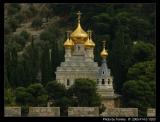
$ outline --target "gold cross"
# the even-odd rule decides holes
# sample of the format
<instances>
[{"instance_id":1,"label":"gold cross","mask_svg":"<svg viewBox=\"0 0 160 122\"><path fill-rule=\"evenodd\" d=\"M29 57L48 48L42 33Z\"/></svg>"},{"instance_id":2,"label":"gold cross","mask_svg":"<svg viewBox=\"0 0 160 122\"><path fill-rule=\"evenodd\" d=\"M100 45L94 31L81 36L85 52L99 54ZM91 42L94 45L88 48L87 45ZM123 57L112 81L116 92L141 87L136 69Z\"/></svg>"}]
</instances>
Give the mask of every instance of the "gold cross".
<instances>
[{"instance_id":1,"label":"gold cross","mask_svg":"<svg viewBox=\"0 0 160 122\"><path fill-rule=\"evenodd\" d=\"M90 30L90 39L92 35L92 30Z\"/></svg>"},{"instance_id":2,"label":"gold cross","mask_svg":"<svg viewBox=\"0 0 160 122\"><path fill-rule=\"evenodd\" d=\"M78 18L78 22L80 22L80 18L82 13L79 11L77 12Z\"/></svg>"},{"instance_id":3,"label":"gold cross","mask_svg":"<svg viewBox=\"0 0 160 122\"><path fill-rule=\"evenodd\" d=\"M105 45L106 41L104 39L103 44L104 49L105 47Z\"/></svg>"},{"instance_id":4,"label":"gold cross","mask_svg":"<svg viewBox=\"0 0 160 122\"><path fill-rule=\"evenodd\" d=\"M70 36L71 31L70 30L66 31L67 33L67 38L71 37Z\"/></svg>"},{"instance_id":5,"label":"gold cross","mask_svg":"<svg viewBox=\"0 0 160 122\"><path fill-rule=\"evenodd\" d=\"M88 32L89 36L89 38L91 38L92 32L91 30L86 31Z\"/></svg>"}]
</instances>

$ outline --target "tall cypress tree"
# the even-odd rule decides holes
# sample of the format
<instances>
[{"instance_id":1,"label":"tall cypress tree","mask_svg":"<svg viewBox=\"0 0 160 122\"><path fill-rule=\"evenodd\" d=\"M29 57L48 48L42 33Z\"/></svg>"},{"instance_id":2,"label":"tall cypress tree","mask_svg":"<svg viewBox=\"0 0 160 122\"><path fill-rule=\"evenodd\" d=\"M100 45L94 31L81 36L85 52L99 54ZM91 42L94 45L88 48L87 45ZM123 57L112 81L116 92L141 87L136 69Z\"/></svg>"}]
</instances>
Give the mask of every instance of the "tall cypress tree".
<instances>
[{"instance_id":1,"label":"tall cypress tree","mask_svg":"<svg viewBox=\"0 0 160 122\"><path fill-rule=\"evenodd\" d=\"M115 37L112 41L112 48L109 61L112 71L114 77L115 89L119 91L117 92L121 92L121 89L123 84L126 79L126 74L130 65L131 65L131 58L132 60L131 51L131 38L130 40L129 36L124 28L124 27L119 25L118 27L117 25L117 29L115 33Z\"/></svg>"},{"instance_id":2,"label":"tall cypress tree","mask_svg":"<svg viewBox=\"0 0 160 122\"><path fill-rule=\"evenodd\" d=\"M8 72L9 72L9 78L8 79L11 85L11 86L16 87L18 85L17 82L17 74L18 76L17 69L17 52L15 48L13 48L10 53L10 60L9 64L10 64Z\"/></svg>"},{"instance_id":3,"label":"tall cypress tree","mask_svg":"<svg viewBox=\"0 0 160 122\"><path fill-rule=\"evenodd\" d=\"M54 43L52 47L52 52L51 56L52 54L51 60L52 58L51 62L52 60L52 65L51 63L52 69L53 78L55 81L56 77L55 72L60 60L59 55L59 51L57 43L54 41Z\"/></svg>"},{"instance_id":4,"label":"tall cypress tree","mask_svg":"<svg viewBox=\"0 0 160 122\"><path fill-rule=\"evenodd\" d=\"M45 44L42 54L42 59L40 60L42 60L41 64L42 72L42 81L45 85L48 81L52 80L51 65L50 55L49 50L48 44Z\"/></svg>"}]
</instances>

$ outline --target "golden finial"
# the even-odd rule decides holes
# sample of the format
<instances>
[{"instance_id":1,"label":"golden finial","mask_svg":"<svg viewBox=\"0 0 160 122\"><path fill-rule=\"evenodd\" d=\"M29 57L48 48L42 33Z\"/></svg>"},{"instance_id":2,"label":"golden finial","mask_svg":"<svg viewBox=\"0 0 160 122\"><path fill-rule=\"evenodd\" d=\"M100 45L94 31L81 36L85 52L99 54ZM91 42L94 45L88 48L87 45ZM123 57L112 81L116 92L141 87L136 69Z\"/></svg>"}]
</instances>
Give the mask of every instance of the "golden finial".
<instances>
[{"instance_id":1,"label":"golden finial","mask_svg":"<svg viewBox=\"0 0 160 122\"><path fill-rule=\"evenodd\" d=\"M103 44L103 49L100 54L102 58L106 58L108 54L105 48L105 45L106 41L104 39Z\"/></svg>"},{"instance_id":2,"label":"golden finial","mask_svg":"<svg viewBox=\"0 0 160 122\"><path fill-rule=\"evenodd\" d=\"M78 18L78 23L80 23L81 14L83 14L79 11L77 12Z\"/></svg>"}]
</instances>

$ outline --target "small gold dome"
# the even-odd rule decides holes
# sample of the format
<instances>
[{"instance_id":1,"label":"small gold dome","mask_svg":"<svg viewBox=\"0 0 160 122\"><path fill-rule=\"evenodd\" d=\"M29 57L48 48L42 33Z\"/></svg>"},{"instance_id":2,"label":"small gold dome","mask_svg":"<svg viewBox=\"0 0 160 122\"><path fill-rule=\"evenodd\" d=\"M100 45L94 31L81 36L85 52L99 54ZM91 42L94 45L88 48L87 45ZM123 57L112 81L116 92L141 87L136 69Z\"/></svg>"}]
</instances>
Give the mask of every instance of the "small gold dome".
<instances>
[{"instance_id":1,"label":"small gold dome","mask_svg":"<svg viewBox=\"0 0 160 122\"><path fill-rule=\"evenodd\" d=\"M88 35L82 28L80 24L80 15L81 15L80 11L77 13L78 17L78 25L76 29L75 29L71 35L71 38L75 44L76 43L84 44L88 37Z\"/></svg>"},{"instance_id":2,"label":"small gold dome","mask_svg":"<svg viewBox=\"0 0 160 122\"><path fill-rule=\"evenodd\" d=\"M90 48L95 47L95 43L91 40L88 38L88 39L85 43L85 47L88 48Z\"/></svg>"},{"instance_id":3,"label":"small gold dome","mask_svg":"<svg viewBox=\"0 0 160 122\"><path fill-rule=\"evenodd\" d=\"M75 45L74 44L72 40L68 38L65 42L64 45L65 48L71 48Z\"/></svg>"},{"instance_id":4,"label":"small gold dome","mask_svg":"<svg viewBox=\"0 0 160 122\"><path fill-rule=\"evenodd\" d=\"M95 43L92 41L91 36L91 31L88 31L89 37L85 43L84 43L86 48L91 48L95 47Z\"/></svg>"},{"instance_id":5,"label":"small gold dome","mask_svg":"<svg viewBox=\"0 0 160 122\"><path fill-rule=\"evenodd\" d=\"M102 58L106 58L108 55L107 51L105 49L104 47L100 54Z\"/></svg>"},{"instance_id":6,"label":"small gold dome","mask_svg":"<svg viewBox=\"0 0 160 122\"><path fill-rule=\"evenodd\" d=\"M105 41L103 41L103 49L100 54L102 58L106 58L108 55L108 53L106 49L105 48Z\"/></svg>"}]
</instances>

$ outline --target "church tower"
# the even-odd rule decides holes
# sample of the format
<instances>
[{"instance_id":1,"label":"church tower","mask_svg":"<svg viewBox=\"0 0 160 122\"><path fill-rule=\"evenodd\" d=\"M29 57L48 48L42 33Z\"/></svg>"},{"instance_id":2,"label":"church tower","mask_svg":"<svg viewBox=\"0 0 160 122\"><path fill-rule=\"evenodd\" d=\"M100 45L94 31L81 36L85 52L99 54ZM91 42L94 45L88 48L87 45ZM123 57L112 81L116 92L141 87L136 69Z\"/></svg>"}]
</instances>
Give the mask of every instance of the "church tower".
<instances>
[{"instance_id":1,"label":"church tower","mask_svg":"<svg viewBox=\"0 0 160 122\"><path fill-rule=\"evenodd\" d=\"M105 48L105 43L107 42L103 41L103 48L100 54L102 59L102 62L98 72L97 81L97 93L100 94L100 95L102 99L102 103L108 108L112 108L118 106L116 107L120 106L116 103L118 103L117 99L118 100L117 98L120 96L114 93L113 84L113 78L110 73L110 69L108 68L106 59L108 55L108 53L106 49Z\"/></svg>"}]
</instances>

